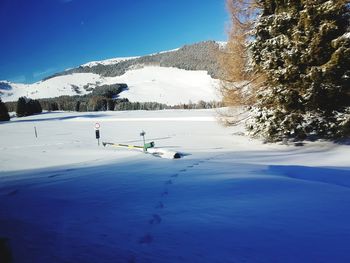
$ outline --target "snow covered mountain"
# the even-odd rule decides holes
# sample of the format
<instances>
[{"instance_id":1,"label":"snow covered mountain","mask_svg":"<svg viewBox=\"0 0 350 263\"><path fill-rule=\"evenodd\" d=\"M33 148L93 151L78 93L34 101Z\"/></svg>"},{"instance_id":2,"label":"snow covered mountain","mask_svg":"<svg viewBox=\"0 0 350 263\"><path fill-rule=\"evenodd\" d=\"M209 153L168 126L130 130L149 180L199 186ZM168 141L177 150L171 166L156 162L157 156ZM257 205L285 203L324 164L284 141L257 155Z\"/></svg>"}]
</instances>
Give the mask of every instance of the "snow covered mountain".
<instances>
[{"instance_id":1,"label":"snow covered mountain","mask_svg":"<svg viewBox=\"0 0 350 263\"><path fill-rule=\"evenodd\" d=\"M219 80L222 75L219 64L218 53L224 44L212 41L208 41L186 46L181 48L140 57L116 58L100 61L89 62L78 67L61 72L33 84L27 84L13 83L5 81L0 82L0 95L3 101L15 101L22 96L26 96L34 99L58 97L64 95L82 95L90 93L95 88L104 85L110 85L118 83L126 83L129 88L120 94L120 98L127 98L131 101L146 102L151 101L163 103L170 105L192 102L196 102L200 100L208 101L220 99L217 90Z\"/></svg>"}]
</instances>

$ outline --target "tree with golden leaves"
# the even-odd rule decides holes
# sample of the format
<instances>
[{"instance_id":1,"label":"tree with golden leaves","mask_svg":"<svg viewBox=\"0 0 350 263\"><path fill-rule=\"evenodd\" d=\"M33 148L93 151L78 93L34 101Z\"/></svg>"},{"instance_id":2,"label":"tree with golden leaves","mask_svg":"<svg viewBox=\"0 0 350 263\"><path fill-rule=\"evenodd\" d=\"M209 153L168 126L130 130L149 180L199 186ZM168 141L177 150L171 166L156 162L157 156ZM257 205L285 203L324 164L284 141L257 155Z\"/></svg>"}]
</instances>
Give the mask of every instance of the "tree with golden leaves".
<instances>
[{"instance_id":1,"label":"tree with golden leaves","mask_svg":"<svg viewBox=\"0 0 350 263\"><path fill-rule=\"evenodd\" d=\"M259 11L259 6L256 0L227 0L226 3L227 9L230 15L230 26L228 34L228 41L226 47L222 53L221 62L225 72L225 76L221 83L220 90L223 97L224 104L229 107L242 106L252 106L255 102L255 90L259 85L261 78L250 66L251 62L251 57L249 54L249 43L251 42L253 35L254 23ZM226 116L225 120L229 125L241 120L239 116L233 116L235 118L230 118L231 116Z\"/></svg>"}]
</instances>

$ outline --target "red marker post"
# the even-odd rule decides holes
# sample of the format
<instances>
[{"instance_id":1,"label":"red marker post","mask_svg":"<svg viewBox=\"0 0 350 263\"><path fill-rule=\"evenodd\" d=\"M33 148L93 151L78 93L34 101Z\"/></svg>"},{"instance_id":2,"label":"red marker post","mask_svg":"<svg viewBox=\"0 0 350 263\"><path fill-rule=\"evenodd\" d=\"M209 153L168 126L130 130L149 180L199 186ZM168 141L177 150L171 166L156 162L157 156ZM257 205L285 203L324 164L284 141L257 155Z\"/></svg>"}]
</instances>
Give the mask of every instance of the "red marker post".
<instances>
[{"instance_id":1,"label":"red marker post","mask_svg":"<svg viewBox=\"0 0 350 263\"><path fill-rule=\"evenodd\" d=\"M100 130L100 125L101 124L97 123L95 125L95 134L96 138L98 141L98 147L100 144L100 139L99 141L100 137L100 132L99 128Z\"/></svg>"}]
</instances>

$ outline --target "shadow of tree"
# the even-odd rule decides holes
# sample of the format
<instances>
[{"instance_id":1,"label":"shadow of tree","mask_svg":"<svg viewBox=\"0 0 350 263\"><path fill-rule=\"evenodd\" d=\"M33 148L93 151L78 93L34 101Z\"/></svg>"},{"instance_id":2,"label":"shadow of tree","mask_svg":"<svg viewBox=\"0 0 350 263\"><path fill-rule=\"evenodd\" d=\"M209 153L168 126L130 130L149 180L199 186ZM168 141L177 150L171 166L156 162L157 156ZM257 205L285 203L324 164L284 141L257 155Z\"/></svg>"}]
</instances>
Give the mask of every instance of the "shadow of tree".
<instances>
[{"instance_id":1,"label":"shadow of tree","mask_svg":"<svg viewBox=\"0 0 350 263\"><path fill-rule=\"evenodd\" d=\"M276 175L280 175L292 178L297 179L315 182L319 182L329 184L350 188L350 167L335 167L330 168L328 167L314 167L304 166L282 165L269 165L268 168L268 172Z\"/></svg>"},{"instance_id":2,"label":"shadow of tree","mask_svg":"<svg viewBox=\"0 0 350 263\"><path fill-rule=\"evenodd\" d=\"M107 116L106 114L95 114L89 113L91 114L87 114L79 115L80 114L69 116L64 116L60 117L54 116L56 117L39 118L35 118L23 119L26 117L24 117L20 119L16 119L15 121L12 121L12 123L16 123L35 122L51 121L60 120L66 120L78 118L99 118ZM6 123L11 123L9 122L3 122Z\"/></svg>"}]
</instances>

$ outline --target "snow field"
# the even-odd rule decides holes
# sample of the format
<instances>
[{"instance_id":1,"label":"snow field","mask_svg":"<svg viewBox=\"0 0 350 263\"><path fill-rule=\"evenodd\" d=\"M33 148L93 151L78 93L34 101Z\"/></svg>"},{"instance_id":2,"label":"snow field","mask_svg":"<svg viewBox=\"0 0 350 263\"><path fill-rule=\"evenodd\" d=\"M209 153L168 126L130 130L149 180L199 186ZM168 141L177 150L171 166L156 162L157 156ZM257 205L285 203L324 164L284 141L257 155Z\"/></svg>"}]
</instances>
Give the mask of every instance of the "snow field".
<instances>
[{"instance_id":1,"label":"snow field","mask_svg":"<svg viewBox=\"0 0 350 263\"><path fill-rule=\"evenodd\" d=\"M192 111L175 111L144 112L50 113L23 118L0 124L1 143L0 174L0 237L9 238L15 262L207 262L349 262L348 245L350 241L350 190L349 146L322 142L308 143L303 147L263 144L259 141L251 140L244 136L232 135L242 131L242 127L224 128L215 121L215 112L210 110ZM141 144L140 131L145 130L147 141L155 141L157 147L176 150L185 154L183 159L174 160L162 159L135 151L110 147L98 147L94 133L94 124L100 122L102 140L130 144ZM33 126L38 128L38 139L34 137Z\"/></svg>"}]
</instances>

